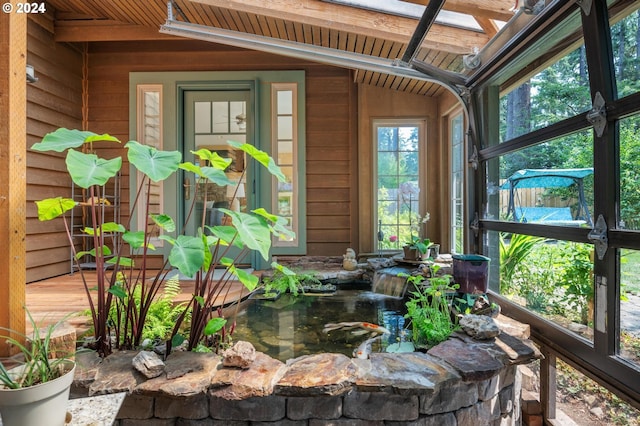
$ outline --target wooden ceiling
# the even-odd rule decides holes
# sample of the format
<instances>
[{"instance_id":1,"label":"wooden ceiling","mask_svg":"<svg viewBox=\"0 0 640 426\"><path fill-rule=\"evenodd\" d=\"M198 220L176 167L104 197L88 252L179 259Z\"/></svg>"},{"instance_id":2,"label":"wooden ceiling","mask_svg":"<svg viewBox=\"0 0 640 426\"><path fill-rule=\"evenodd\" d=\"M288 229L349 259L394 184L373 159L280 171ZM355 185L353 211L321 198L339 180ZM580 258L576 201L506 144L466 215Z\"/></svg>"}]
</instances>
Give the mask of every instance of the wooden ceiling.
<instances>
[{"instance_id":1,"label":"wooden ceiling","mask_svg":"<svg viewBox=\"0 0 640 426\"><path fill-rule=\"evenodd\" d=\"M386 59L393 60L401 57L418 24L419 20L316 0L173 0L183 14L176 14L176 19L202 25L262 36L267 38L293 41ZM47 4L55 10L55 36L57 41L66 42L141 40L160 40L173 37L160 33L159 28L167 21L167 1L160 0L48 0ZM483 47L499 31L497 21L506 22L514 16L514 0L446 0L441 9L473 16L481 31L434 23L431 27L414 58L444 70L458 72L463 70L463 56ZM430 96L438 96L444 89L440 85L411 78L370 71L361 66L354 69L354 80L358 82ZM429 0L406 0L412 3L427 4Z\"/></svg>"}]
</instances>

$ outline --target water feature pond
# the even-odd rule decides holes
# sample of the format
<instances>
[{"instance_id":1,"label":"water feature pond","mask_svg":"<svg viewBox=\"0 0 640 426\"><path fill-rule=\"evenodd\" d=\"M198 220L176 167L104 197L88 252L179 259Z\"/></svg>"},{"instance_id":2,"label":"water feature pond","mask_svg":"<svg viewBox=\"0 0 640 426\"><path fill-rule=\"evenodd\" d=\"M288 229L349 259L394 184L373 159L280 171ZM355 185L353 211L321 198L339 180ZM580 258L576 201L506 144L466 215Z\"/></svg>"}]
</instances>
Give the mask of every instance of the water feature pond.
<instances>
[{"instance_id":1,"label":"water feature pond","mask_svg":"<svg viewBox=\"0 0 640 426\"><path fill-rule=\"evenodd\" d=\"M384 352L387 346L402 340L411 340L406 334L404 299L372 292L370 282L364 288L340 286L335 294L327 295L293 295L289 293L284 294L274 301L253 299L248 301L245 309L236 316L237 323L233 336L234 341L243 340L251 342L257 350L282 361L304 355L331 352L352 356L354 350L372 335L351 332L359 330L339 330L324 332L325 325L329 323L348 322L367 322L383 326L391 332L374 341L372 347L373 352Z\"/></svg>"}]
</instances>

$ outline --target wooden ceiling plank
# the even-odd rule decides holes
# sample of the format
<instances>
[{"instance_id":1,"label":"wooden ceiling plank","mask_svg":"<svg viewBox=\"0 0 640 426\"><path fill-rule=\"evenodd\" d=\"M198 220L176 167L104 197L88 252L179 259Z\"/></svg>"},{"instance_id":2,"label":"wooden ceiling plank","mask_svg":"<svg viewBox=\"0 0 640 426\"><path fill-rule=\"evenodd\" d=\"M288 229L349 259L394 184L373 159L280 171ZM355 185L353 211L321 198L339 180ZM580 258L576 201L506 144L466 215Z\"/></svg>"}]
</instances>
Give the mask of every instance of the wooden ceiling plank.
<instances>
[{"instance_id":1,"label":"wooden ceiling plank","mask_svg":"<svg viewBox=\"0 0 640 426\"><path fill-rule=\"evenodd\" d=\"M304 37L305 43L312 44L313 44L313 32L311 27L307 25L304 25L298 22L298 25L302 26L304 31Z\"/></svg>"},{"instance_id":2,"label":"wooden ceiling plank","mask_svg":"<svg viewBox=\"0 0 640 426\"><path fill-rule=\"evenodd\" d=\"M300 22L304 24L315 25L332 29L360 33L372 37L386 39L399 42L408 42L416 27L417 20L408 18L393 16L355 8L311 0L272 0L268 2L261 0L225 0L225 7L241 12L260 14L275 18ZM444 50L450 50L457 53L469 53L475 47L483 47L489 39L485 34L475 31L435 24L434 23L422 46ZM219 6L220 0L187 0L204 4Z\"/></svg>"},{"instance_id":3,"label":"wooden ceiling plank","mask_svg":"<svg viewBox=\"0 0 640 426\"><path fill-rule=\"evenodd\" d=\"M338 31L330 30L329 33L329 42L328 47L332 48L333 49L338 49L340 32Z\"/></svg>"},{"instance_id":4,"label":"wooden ceiling plank","mask_svg":"<svg viewBox=\"0 0 640 426\"><path fill-rule=\"evenodd\" d=\"M261 29L259 21L257 16L252 14L247 14L247 18L251 29L253 34L259 34L261 33Z\"/></svg>"},{"instance_id":5,"label":"wooden ceiling plank","mask_svg":"<svg viewBox=\"0 0 640 426\"><path fill-rule=\"evenodd\" d=\"M260 35L269 36L270 32L269 23L268 25L268 20L265 16L259 15L257 15L257 18L260 25Z\"/></svg>"},{"instance_id":6,"label":"wooden ceiling plank","mask_svg":"<svg viewBox=\"0 0 640 426\"><path fill-rule=\"evenodd\" d=\"M290 40L294 40L298 42L304 42L303 38L299 36L297 32L295 27L294 22L288 21L284 21L285 26L286 38Z\"/></svg>"},{"instance_id":7,"label":"wooden ceiling plank","mask_svg":"<svg viewBox=\"0 0 640 426\"><path fill-rule=\"evenodd\" d=\"M329 47L329 35L331 30L327 28L320 28L321 40L321 45L325 47Z\"/></svg>"},{"instance_id":8,"label":"wooden ceiling plank","mask_svg":"<svg viewBox=\"0 0 640 426\"><path fill-rule=\"evenodd\" d=\"M513 0L477 0L473 1L465 0L447 0L443 6L444 10L461 13L483 18L503 21L505 22L512 18L515 14L513 7L516 2ZM414 4L426 5L429 0L403 0Z\"/></svg>"},{"instance_id":9,"label":"wooden ceiling plank","mask_svg":"<svg viewBox=\"0 0 640 426\"><path fill-rule=\"evenodd\" d=\"M54 40L58 42L77 42L116 41L139 40L163 40L180 39L178 37L161 34L157 28L153 28L132 24L126 24L120 23L116 24L102 21L84 21L83 26L76 22L72 25L65 25L65 22L57 22L55 27Z\"/></svg>"},{"instance_id":10,"label":"wooden ceiling plank","mask_svg":"<svg viewBox=\"0 0 640 426\"><path fill-rule=\"evenodd\" d=\"M226 25L224 28L236 31L240 31L237 26L231 14L232 14L233 10L225 8L220 8L219 11L224 20L224 21Z\"/></svg>"}]
</instances>

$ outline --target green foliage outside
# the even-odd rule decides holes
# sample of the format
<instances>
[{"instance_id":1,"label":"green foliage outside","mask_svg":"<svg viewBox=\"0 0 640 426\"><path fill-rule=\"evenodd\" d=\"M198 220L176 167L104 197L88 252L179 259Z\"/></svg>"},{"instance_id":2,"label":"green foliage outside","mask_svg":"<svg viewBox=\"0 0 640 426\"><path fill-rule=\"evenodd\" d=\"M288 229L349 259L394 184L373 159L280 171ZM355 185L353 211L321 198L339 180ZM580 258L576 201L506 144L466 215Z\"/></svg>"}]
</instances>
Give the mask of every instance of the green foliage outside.
<instances>
[{"instance_id":1,"label":"green foliage outside","mask_svg":"<svg viewBox=\"0 0 640 426\"><path fill-rule=\"evenodd\" d=\"M529 309L544 315L561 316L575 322L589 324L592 319L589 311L592 305L594 292L593 285L591 253L594 248L589 244L558 241L546 241L541 238L514 234L510 240L501 240L501 259L506 259L500 270L502 294L519 297Z\"/></svg>"}]
</instances>

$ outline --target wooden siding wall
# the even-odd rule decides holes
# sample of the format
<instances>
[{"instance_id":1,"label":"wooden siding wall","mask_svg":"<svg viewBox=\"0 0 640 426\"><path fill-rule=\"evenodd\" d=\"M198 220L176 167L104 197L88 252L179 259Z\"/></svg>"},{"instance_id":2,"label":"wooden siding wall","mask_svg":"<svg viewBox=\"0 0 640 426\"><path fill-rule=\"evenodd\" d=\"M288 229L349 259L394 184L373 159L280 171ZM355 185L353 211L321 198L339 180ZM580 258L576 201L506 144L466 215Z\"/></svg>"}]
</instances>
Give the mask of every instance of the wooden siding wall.
<instances>
[{"instance_id":1,"label":"wooden siding wall","mask_svg":"<svg viewBox=\"0 0 640 426\"><path fill-rule=\"evenodd\" d=\"M409 119L424 120L426 125L426 176L421 177L426 181L426 204L421 214L428 212L432 215L426 226L426 235L434 242L439 242L444 253L449 249L446 236L446 218L442 218L440 208L442 204L447 202L441 191L442 186L446 184L448 177L446 173L447 155L443 150L439 140L438 106L435 98L404 93L367 85L360 85L358 91L358 137L359 151L358 160L360 211L359 215L360 229L359 244L358 248L360 252L373 252L377 249L375 243L375 226L371 212L374 204L373 172L376 166L373 164L374 150L372 127L375 119Z\"/></svg>"},{"instance_id":2,"label":"wooden siding wall","mask_svg":"<svg viewBox=\"0 0 640 426\"><path fill-rule=\"evenodd\" d=\"M82 56L80 50L66 44L54 43L53 38L53 21L51 15L30 15L28 20L27 63L34 66L37 83L27 85L27 147L41 140L43 136L59 127L82 128ZM40 222L37 217L37 211L34 200L62 195L69 196L71 182L67 175L63 155L57 154L27 151L27 192L26 281L30 282L66 273L70 271L70 250L62 221Z\"/></svg>"},{"instance_id":3,"label":"wooden siding wall","mask_svg":"<svg viewBox=\"0 0 640 426\"><path fill-rule=\"evenodd\" d=\"M125 141L129 138L129 72L174 71L282 70L306 70L307 212L307 255L339 255L356 243L353 230L357 212L351 200L357 200L357 187L354 183L356 165L352 159L356 149L351 117L355 117L354 85L348 70L295 60L265 53L249 51L202 42L177 40L158 42L120 42L91 44L89 50L89 130L100 133L107 132ZM123 177L123 222L129 207L128 176ZM109 157L123 154L116 149L102 154Z\"/></svg>"}]
</instances>

